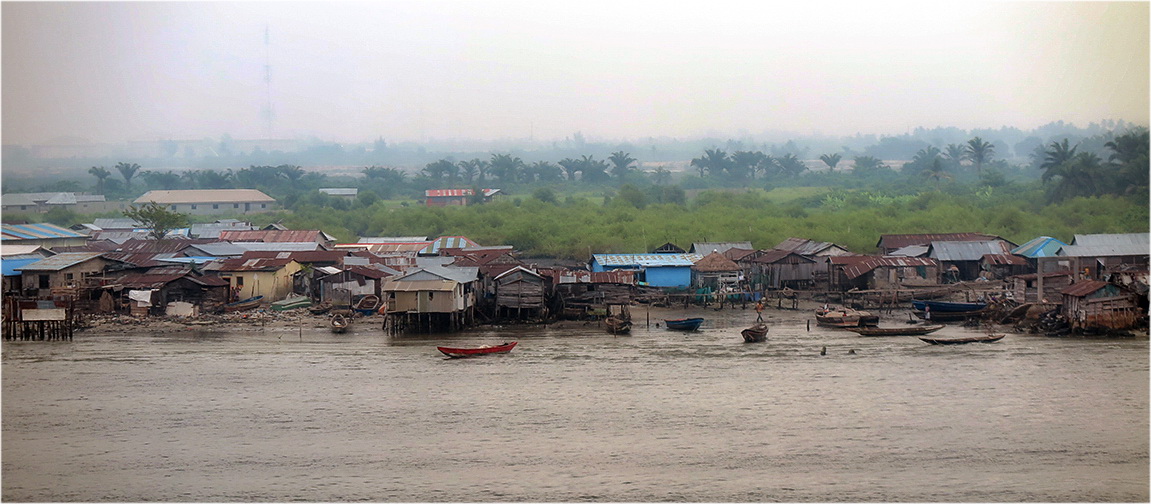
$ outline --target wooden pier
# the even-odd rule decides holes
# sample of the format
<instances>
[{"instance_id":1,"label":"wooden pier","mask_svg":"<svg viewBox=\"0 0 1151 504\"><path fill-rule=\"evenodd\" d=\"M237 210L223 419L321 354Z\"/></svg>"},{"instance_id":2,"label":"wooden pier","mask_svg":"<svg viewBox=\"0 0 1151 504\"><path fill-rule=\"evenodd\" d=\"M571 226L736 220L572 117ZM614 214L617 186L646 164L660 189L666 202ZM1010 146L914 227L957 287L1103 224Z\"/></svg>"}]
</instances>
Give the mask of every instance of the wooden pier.
<instances>
[{"instance_id":1,"label":"wooden pier","mask_svg":"<svg viewBox=\"0 0 1151 504\"><path fill-rule=\"evenodd\" d=\"M72 341L76 324L75 313L75 301L71 299L65 300L21 300L7 297L3 302L3 339L10 341Z\"/></svg>"}]
</instances>

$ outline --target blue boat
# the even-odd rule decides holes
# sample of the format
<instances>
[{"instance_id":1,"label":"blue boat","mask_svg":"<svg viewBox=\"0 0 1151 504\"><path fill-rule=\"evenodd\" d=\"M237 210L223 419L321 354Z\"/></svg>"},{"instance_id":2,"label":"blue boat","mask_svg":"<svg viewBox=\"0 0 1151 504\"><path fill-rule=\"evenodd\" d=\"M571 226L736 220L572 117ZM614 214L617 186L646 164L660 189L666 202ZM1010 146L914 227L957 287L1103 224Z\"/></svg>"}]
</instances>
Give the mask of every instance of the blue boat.
<instances>
[{"instance_id":1,"label":"blue boat","mask_svg":"<svg viewBox=\"0 0 1151 504\"><path fill-rule=\"evenodd\" d=\"M966 303L954 302L932 301L924 301L916 300L911 303L915 309L921 311L927 311L936 312L957 313L978 311L986 308L987 303Z\"/></svg>"},{"instance_id":2,"label":"blue boat","mask_svg":"<svg viewBox=\"0 0 1151 504\"><path fill-rule=\"evenodd\" d=\"M664 321L668 329L683 331L692 331L696 330L700 327L704 320L703 318L686 318L682 319L665 319Z\"/></svg>"}]
</instances>

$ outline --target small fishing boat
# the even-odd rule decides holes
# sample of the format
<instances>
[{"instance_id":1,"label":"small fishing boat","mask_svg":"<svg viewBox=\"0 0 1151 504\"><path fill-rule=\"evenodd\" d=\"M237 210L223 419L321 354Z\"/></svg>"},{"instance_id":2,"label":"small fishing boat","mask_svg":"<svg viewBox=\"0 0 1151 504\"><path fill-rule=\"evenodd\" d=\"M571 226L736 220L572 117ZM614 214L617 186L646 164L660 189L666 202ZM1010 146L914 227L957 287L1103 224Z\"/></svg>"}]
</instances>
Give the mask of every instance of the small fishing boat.
<instances>
[{"instance_id":1,"label":"small fishing boat","mask_svg":"<svg viewBox=\"0 0 1151 504\"><path fill-rule=\"evenodd\" d=\"M665 319L664 321L668 329L682 331L695 331L701 326L704 321L704 318L684 318L682 319Z\"/></svg>"},{"instance_id":2,"label":"small fishing boat","mask_svg":"<svg viewBox=\"0 0 1151 504\"><path fill-rule=\"evenodd\" d=\"M506 342L499 345L488 345L472 348L436 347L439 351L451 358L460 358L491 354L508 353L516 346L518 342Z\"/></svg>"},{"instance_id":3,"label":"small fishing boat","mask_svg":"<svg viewBox=\"0 0 1151 504\"><path fill-rule=\"evenodd\" d=\"M612 334L624 334L630 332L632 325L630 318L612 315L604 319L606 331Z\"/></svg>"},{"instance_id":4,"label":"small fishing boat","mask_svg":"<svg viewBox=\"0 0 1151 504\"><path fill-rule=\"evenodd\" d=\"M886 327L870 326L850 327L846 329L855 332L863 336L915 336L929 334L936 331L946 326L940 324L938 325L910 325L903 327Z\"/></svg>"},{"instance_id":5,"label":"small fishing boat","mask_svg":"<svg viewBox=\"0 0 1151 504\"><path fill-rule=\"evenodd\" d=\"M329 303L326 302L322 303L313 305L308 308L310 312L314 315L321 315L326 313L332 309L332 307Z\"/></svg>"},{"instance_id":6,"label":"small fishing boat","mask_svg":"<svg viewBox=\"0 0 1151 504\"><path fill-rule=\"evenodd\" d=\"M380 308L380 298L373 294L369 294L357 301L353 308L355 311L367 316L374 314Z\"/></svg>"},{"instance_id":7,"label":"small fishing boat","mask_svg":"<svg viewBox=\"0 0 1151 504\"><path fill-rule=\"evenodd\" d=\"M346 332L350 325L349 319L340 314L334 314L330 319L330 327L332 332L338 334Z\"/></svg>"},{"instance_id":8,"label":"small fishing boat","mask_svg":"<svg viewBox=\"0 0 1151 504\"><path fill-rule=\"evenodd\" d=\"M913 311L914 315L921 319L936 322L950 322L966 320L970 318L982 316L986 312L985 308L980 310L961 312L949 312L923 311Z\"/></svg>"},{"instance_id":9,"label":"small fishing boat","mask_svg":"<svg viewBox=\"0 0 1151 504\"><path fill-rule=\"evenodd\" d=\"M224 305L224 312L234 312L248 310L259 307L263 300L263 296L261 295L230 303Z\"/></svg>"},{"instance_id":10,"label":"small fishing boat","mask_svg":"<svg viewBox=\"0 0 1151 504\"><path fill-rule=\"evenodd\" d=\"M819 325L844 328L848 327L869 326L876 326L879 322L879 317L868 312L856 310L849 308L833 308L820 308L815 311L816 320Z\"/></svg>"},{"instance_id":11,"label":"small fishing boat","mask_svg":"<svg viewBox=\"0 0 1151 504\"><path fill-rule=\"evenodd\" d=\"M305 296L296 296L294 297L290 297L279 301L273 302L271 306L274 311L284 311L311 306L312 302L311 299Z\"/></svg>"},{"instance_id":12,"label":"small fishing boat","mask_svg":"<svg viewBox=\"0 0 1151 504\"><path fill-rule=\"evenodd\" d=\"M920 337L921 340L928 343L938 345L947 345L973 343L989 343L998 341L1004 338L1006 334L990 334L983 336L978 336L962 338L940 338Z\"/></svg>"},{"instance_id":13,"label":"small fishing boat","mask_svg":"<svg viewBox=\"0 0 1151 504\"><path fill-rule=\"evenodd\" d=\"M766 341L766 337L768 332L768 326L764 323L758 323L741 331L741 334L745 342L749 343Z\"/></svg>"},{"instance_id":14,"label":"small fishing boat","mask_svg":"<svg viewBox=\"0 0 1151 504\"><path fill-rule=\"evenodd\" d=\"M945 302L943 301L921 300L915 300L911 302L914 309L920 311L929 311L933 314L943 312L955 313L958 312L971 312L981 310L987 307L986 303Z\"/></svg>"}]
</instances>

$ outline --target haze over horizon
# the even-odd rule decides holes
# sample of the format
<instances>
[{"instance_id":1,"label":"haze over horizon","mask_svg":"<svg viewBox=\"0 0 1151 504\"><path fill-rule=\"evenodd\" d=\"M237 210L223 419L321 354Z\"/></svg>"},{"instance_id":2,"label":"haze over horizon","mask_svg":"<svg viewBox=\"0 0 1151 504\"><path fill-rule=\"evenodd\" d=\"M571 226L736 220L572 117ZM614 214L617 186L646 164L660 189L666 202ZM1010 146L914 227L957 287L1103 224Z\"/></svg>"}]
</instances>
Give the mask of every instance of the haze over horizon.
<instances>
[{"instance_id":1,"label":"haze over horizon","mask_svg":"<svg viewBox=\"0 0 1151 504\"><path fill-rule=\"evenodd\" d=\"M35 144L72 136L94 142L206 138L284 138L311 136L340 142L518 138L561 139L579 131L589 138L624 139L752 134L779 130L806 135L899 134L916 127L1031 128L1060 120L1082 125L1107 119L1149 124L1149 3L1145 2L764 2L727 1L666 4L659 2L404 1L368 2L3 2L2 7L2 143ZM270 129L262 114L270 97L273 113ZM265 62L270 65L270 85L265 83Z\"/></svg>"}]
</instances>

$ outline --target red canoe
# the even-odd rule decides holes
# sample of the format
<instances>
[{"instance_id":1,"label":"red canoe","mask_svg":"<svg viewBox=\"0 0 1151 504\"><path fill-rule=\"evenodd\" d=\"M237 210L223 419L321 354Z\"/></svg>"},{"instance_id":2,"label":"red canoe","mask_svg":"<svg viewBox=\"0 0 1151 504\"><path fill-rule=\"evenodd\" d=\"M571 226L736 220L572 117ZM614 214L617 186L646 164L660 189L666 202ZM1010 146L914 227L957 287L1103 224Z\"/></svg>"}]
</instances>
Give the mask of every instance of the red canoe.
<instances>
[{"instance_id":1,"label":"red canoe","mask_svg":"<svg viewBox=\"0 0 1151 504\"><path fill-rule=\"evenodd\" d=\"M518 342L510 342L492 346L483 346L475 348L463 348L437 347L441 352L449 357L455 358L470 357L479 355L505 353L509 352L516 346Z\"/></svg>"}]
</instances>

